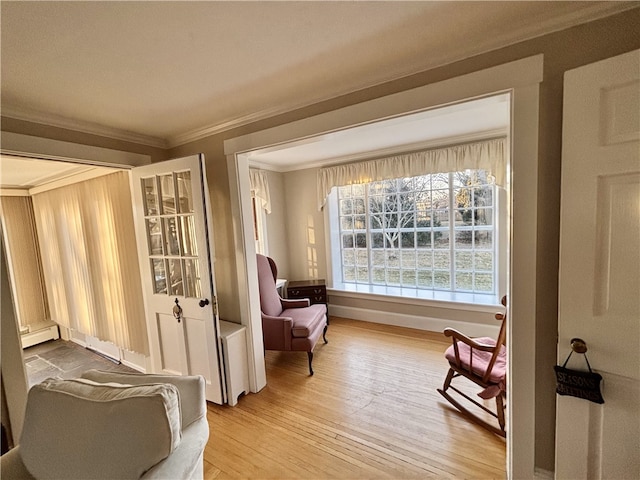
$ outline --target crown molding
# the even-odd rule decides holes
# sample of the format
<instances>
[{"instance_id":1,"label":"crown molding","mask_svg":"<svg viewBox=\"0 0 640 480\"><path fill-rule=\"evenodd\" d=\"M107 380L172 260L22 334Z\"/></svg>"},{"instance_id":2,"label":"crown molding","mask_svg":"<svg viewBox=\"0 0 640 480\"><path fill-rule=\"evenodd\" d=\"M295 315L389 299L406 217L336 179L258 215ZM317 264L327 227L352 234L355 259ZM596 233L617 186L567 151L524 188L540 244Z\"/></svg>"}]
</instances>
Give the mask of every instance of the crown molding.
<instances>
[{"instance_id":1,"label":"crown molding","mask_svg":"<svg viewBox=\"0 0 640 480\"><path fill-rule=\"evenodd\" d=\"M176 147L236 128L333 99L338 96L348 95L366 89L371 88L412 75L448 65L471 57L489 52L545 35L560 31L639 7L637 2L594 2L594 4L579 11L570 12L561 17L553 18L543 22L530 24L523 28L503 35L497 35L482 43L476 43L472 47L461 50L453 54L434 59L430 63L396 72L386 77L373 82L366 83L348 90L316 98L303 102L266 109L250 114L231 119L227 119L208 126L202 127L177 135L168 137L167 142L170 148Z\"/></svg>"},{"instance_id":2,"label":"crown molding","mask_svg":"<svg viewBox=\"0 0 640 480\"><path fill-rule=\"evenodd\" d=\"M143 145L164 149L168 148L167 142L163 139L106 126L95 123L77 120L53 114L38 111L13 105L7 105L3 103L1 112L2 116L18 120L41 124L48 126L67 129L80 132Z\"/></svg>"},{"instance_id":3,"label":"crown molding","mask_svg":"<svg viewBox=\"0 0 640 480\"><path fill-rule=\"evenodd\" d=\"M636 8L637 2L606 2L598 2L577 11L569 12L561 17L556 17L542 22L532 23L521 29L489 38L484 42L477 43L470 47L446 54L440 57L430 57L429 62L391 73L385 77L380 77L373 81L365 82L346 91L336 92L304 101L265 109L249 114L223 120L179 134L162 138L140 134L95 123L82 121L11 105L2 105L2 116L52 126L163 149L173 148L236 128L323 102L339 96L347 95L416 74L525 41Z\"/></svg>"}]
</instances>

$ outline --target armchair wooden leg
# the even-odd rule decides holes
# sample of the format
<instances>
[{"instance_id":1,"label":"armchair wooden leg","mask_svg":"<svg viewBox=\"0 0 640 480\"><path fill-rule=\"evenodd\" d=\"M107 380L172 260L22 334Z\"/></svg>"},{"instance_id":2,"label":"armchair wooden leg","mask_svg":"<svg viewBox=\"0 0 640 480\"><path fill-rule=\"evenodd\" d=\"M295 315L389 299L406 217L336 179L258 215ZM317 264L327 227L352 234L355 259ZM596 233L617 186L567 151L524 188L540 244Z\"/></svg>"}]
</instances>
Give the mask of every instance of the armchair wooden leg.
<instances>
[{"instance_id":1,"label":"armchair wooden leg","mask_svg":"<svg viewBox=\"0 0 640 480\"><path fill-rule=\"evenodd\" d=\"M323 339L325 344L329 343L328 342L328 340L326 338L326 334L328 327L328 321L324 328L323 333Z\"/></svg>"},{"instance_id":2,"label":"armchair wooden leg","mask_svg":"<svg viewBox=\"0 0 640 480\"><path fill-rule=\"evenodd\" d=\"M310 375L311 377L314 373L312 367L313 353L314 352L310 351L309 350L308 355L309 369Z\"/></svg>"}]
</instances>

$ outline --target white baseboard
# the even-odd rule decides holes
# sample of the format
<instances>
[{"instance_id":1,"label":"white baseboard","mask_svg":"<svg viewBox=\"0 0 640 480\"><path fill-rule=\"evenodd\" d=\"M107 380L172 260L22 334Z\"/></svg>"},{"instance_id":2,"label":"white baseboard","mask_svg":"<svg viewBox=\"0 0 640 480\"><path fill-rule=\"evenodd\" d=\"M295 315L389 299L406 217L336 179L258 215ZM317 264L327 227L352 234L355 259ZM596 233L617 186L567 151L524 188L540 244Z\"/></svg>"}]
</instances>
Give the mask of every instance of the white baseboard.
<instances>
[{"instance_id":1,"label":"white baseboard","mask_svg":"<svg viewBox=\"0 0 640 480\"><path fill-rule=\"evenodd\" d=\"M53 325L53 326L20 335L21 343L23 349L49 340L54 340L60 337L57 325Z\"/></svg>"},{"instance_id":2,"label":"white baseboard","mask_svg":"<svg viewBox=\"0 0 640 480\"><path fill-rule=\"evenodd\" d=\"M361 308L337 305L329 305L329 314L335 316L370 322L404 327L436 332L441 332L447 327L457 329L469 336L474 337L481 337L485 336L495 338L500 329L496 326L467 322L426 317L374 310L370 310Z\"/></svg>"}]
</instances>

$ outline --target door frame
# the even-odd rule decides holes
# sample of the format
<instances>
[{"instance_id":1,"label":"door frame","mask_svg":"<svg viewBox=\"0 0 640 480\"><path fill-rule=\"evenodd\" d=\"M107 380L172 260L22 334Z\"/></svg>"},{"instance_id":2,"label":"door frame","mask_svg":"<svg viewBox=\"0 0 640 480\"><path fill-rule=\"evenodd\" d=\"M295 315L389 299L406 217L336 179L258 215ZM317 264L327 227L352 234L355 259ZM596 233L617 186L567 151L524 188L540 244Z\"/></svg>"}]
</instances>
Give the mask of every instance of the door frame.
<instances>
[{"instance_id":1,"label":"door frame","mask_svg":"<svg viewBox=\"0 0 640 480\"><path fill-rule=\"evenodd\" d=\"M387 118L473 98L503 92L511 92L511 191L509 300L508 351L509 368L507 384L510 406L507 417L507 478L533 478L535 474L535 359L537 215L539 85L543 79L543 54L501 65L335 110L261 131L226 140L224 146L228 169L233 217L241 219L233 225L242 323L247 326L253 361L249 364L251 391L258 391L267 384L263 352L260 308L250 299L258 297L257 270L250 198L248 152L255 150L337 131Z\"/></svg>"}]
</instances>

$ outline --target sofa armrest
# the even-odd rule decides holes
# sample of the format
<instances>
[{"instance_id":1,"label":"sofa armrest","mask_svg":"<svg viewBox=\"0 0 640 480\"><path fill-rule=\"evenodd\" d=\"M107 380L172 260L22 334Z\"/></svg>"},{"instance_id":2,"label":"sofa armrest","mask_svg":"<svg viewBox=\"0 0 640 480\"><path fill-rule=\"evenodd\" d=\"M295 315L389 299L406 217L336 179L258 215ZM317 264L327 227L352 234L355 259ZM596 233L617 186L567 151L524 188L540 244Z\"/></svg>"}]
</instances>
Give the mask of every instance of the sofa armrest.
<instances>
[{"instance_id":1,"label":"sofa armrest","mask_svg":"<svg viewBox=\"0 0 640 480\"><path fill-rule=\"evenodd\" d=\"M176 449L165 459L154 466L140 478L146 480L155 479L197 479L202 480L204 467L203 460L203 453L209 437L209 428L207 419L204 417L194 422L183 430L183 435L182 440Z\"/></svg>"},{"instance_id":2,"label":"sofa armrest","mask_svg":"<svg viewBox=\"0 0 640 480\"><path fill-rule=\"evenodd\" d=\"M270 316L263 313L262 316L263 336L265 349L272 350L279 350L286 351L291 350L291 332L293 321L291 317L282 317Z\"/></svg>"},{"instance_id":3,"label":"sofa armrest","mask_svg":"<svg viewBox=\"0 0 640 480\"><path fill-rule=\"evenodd\" d=\"M300 299L281 299L282 306L283 310L291 308L302 308L310 306L310 300L306 298Z\"/></svg>"}]
</instances>

